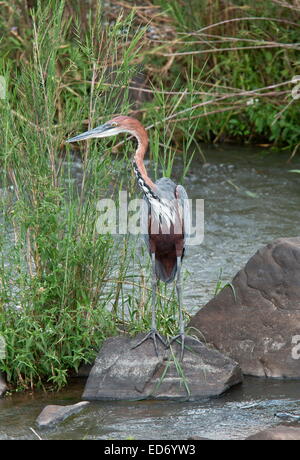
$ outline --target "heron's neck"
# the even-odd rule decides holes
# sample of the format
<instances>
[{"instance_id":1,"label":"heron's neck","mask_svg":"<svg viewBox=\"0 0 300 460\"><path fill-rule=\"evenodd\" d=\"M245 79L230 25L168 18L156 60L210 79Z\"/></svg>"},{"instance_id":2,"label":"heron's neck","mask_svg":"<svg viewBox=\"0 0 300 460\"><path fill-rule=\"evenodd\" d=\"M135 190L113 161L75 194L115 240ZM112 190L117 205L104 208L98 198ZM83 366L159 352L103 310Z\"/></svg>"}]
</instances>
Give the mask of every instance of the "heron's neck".
<instances>
[{"instance_id":1,"label":"heron's neck","mask_svg":"<svg viewBox=\"0 0 300 460\"><path fill-rule=\"evenodd\" d=\"M148 147L149 141L148 136L145 130L138 133L134 133L138 143L138 147L135 153L134 158L134 168L137 179L139 184L145 193L144 187L148 188L155 193L156 189L156 186L150 178L147 173L144 163L144 157Z\"/></svg>"}]
</instances>

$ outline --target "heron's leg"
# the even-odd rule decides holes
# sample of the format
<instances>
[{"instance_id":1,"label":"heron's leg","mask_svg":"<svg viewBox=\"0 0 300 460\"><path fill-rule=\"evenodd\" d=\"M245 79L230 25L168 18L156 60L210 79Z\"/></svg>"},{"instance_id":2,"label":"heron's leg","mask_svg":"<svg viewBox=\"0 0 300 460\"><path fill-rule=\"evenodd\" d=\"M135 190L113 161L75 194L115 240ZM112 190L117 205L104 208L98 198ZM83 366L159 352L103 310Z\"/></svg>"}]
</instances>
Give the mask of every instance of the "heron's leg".
<instances>
[{"instance_id":1,"label":"heron's leg","mask_svg":"<svg viewBox=\"0 0 300 460\"><path fill-rule=\"evenodd\" d=\"M151 253L152 271L152 330L156 330L156 294L157 286L158 282L155 270L155 253Z\"/></svg>"},{"instance_id":2,"label":"heron's leg","mask_svg":"<svg viewBox=\"0 0 300 460\"><path fill-rule=\"evenodd\" d=\"M182 281L181 272L181 257L177 257L177 272L176 287L178 300L179 306L179 316L180 334L184 336L184 324L182 308L183 303L182 300L182 286L181 279Z\"/></svg>"},{"instance_id":3,"label":"heron's leg","mask_svg":"<svg viewBox=\"0 0 300 460\"><path fill-rule=\"evenodd\" d=\"M181 274L181 257L177 257L177 272L176 285L177 295L179 307L179 334L171 339L171 340L169 344L170 346L175 340L180 339L181 339L181 360L183 359L184 351L184 341L185 337L184 330L184 323L182 309L183 302L182 301L182 295Z\"/></svg>"},{"instance_id":4,"label":"heron's leg","mask_svg":"<svg viewBox=\"0 0 300 460\"><path fill-rule=\"evenodd\" d=\"M155 252L151 253L152 271L152 324L150 332L139 342L133 347L131 348L135 348L142 344L145 341L150 338L153 340L155 350L157 357L158 355L156 336L163 344L163 345L167 347L166 343L157 330L156 323L156 294L157 286L158 282L155 270Z\"/></svg>"}]
</instances>

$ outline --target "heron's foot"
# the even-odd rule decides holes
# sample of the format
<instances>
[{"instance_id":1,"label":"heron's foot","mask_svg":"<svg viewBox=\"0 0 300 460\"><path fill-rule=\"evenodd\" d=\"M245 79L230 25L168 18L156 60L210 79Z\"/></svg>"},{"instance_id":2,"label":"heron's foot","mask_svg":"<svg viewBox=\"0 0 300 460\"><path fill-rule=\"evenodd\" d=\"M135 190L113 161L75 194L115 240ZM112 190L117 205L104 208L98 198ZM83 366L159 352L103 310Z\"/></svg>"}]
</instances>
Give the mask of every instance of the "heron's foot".
<instances>
[{"instance_id":1,"label":"heron's foot","mask_svg":"<svg viewBox=\"0 0 300 460\"><path fill-rule=\"evenodd\" d=\"M151 339L153 340L155 351L157 356L159 356L157 346L157 339L167 348L168 346L164 339L163 338L155 328L152 328L146 336L140 341L135 345L131 348L133 349L136 348L146 341L146 340Z\"/></svg>"},{"instance_id":2,"label":"heron's foot","mask_svg":"<svg viewBox=\"0 0 300 460\"><path fill-rule=\"evenodd\" d=\"M174 337L170 339L168 346L169 348L172 344L172 343L176 341L178 343L182 342L181 343L181 347L180 360L182 361L184 356L184 352L185 340L186 336L185 336L184 332L180 332L179 334Z\"/></svg>"}]
</instances>

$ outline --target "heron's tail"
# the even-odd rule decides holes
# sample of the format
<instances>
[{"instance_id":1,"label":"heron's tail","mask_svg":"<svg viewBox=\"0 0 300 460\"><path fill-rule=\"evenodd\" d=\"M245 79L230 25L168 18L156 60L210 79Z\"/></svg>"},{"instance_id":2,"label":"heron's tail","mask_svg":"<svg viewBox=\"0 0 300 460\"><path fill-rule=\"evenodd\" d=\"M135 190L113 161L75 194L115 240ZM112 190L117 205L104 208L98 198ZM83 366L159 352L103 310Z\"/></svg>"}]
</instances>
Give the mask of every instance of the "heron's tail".
<instances>
[{"instance_id":1,"label":"heron's tail","mask_svg":"<svg viewBox=\"0 0 300 460\"><path fill-rule=\"evenodd\" d=\"M157 278L162 281L166 283L169 283L173 281L176 275L177 271L177 263L176 256L174 260L170 260L170 259L166 257L166 258L155 259L155 269Z\"/></svg>"}]
</instances>

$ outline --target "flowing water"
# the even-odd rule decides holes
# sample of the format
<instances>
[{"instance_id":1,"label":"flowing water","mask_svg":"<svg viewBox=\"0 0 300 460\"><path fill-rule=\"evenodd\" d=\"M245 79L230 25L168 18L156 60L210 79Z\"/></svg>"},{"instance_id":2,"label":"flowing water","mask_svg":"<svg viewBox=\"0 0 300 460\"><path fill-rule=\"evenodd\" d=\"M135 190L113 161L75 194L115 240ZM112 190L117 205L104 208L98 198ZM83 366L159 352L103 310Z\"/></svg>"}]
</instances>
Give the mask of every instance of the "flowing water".
<instances>
[{"instance_id":1,"label":"flowing water","mask_svg":"<svg viewBox=\"0 0 300 460\"><path fill-rule=\"evenodd\" d=\"M59 404L63 405L76 403L80 400L84 384L83 382L73 383L66 390L53 394L17 395L0 400L0 439L37 439L37 435L31 431L31 427L44 439L132 439L165 440L187 439L193 436L198 436L214 439L242 439L264 428L273 426L282 422L275 414L280 412L299 411L300 407L300 381L285 381L267 380L250 377L246 377L244 383L235 387L219 398L190 403L142 401L136 402L94 402L86 409L78 415L67 420L55 428L45 431L39 431L35 425L35 420L46 404Z\"/></svg>"},{"instance_id":2,"label":"flowing water","mask_svg":"<svg viewBox=\"0 0 300 460\"><path fill-rule=\"evenodd\" d=\"M213 296L219 280L225 285L236 273L259 248L277 238L299 236L300 206L300 174L290 173L289 169L300 169L300 161L296 158L291 164L287 163L288 156L260 149L233 147L207 148L203 150L207 160L205 164L195 157L185 182L190 198L203 198L205 202L205 237L201 246L192 246L185 260L185 268L189 271L184 290L185 305L192 313L204 304ZM201 436L214 439L242 439L256 431L281 423L274 413L300 410L300 381L269 380L246 377L244 383L233 388L220 398L190 403L155 402L151 401L137 402L94 402L85 411L54 429L39 435L49 439L186 439L191 436ZM84 382L77 380L61 392L54 394L16 394L0 400L0 439L14 438L23 439L38 438L29 427L36 429L34 420L46 404L71 404L80 401ZM180 176L180 160L175 160L174 179Z\"/></svg>"},{"instance_id":3,"label":"flowing water","mask_svg":"<svg viewBox=\"0 0 300 460\"><path fill-rule=\"evenodd\" d=\"M292 169L299 169L300 160L287 164L288 156L279 155L260 149L234 147L206 149L207 164L199 166L195 160L186 181L186 187L191 198L204 198L205 231L203 244L199 246L192 247L185 263L190 273L185 286L185 301L190 310L204 305L213 295L219 279L224 283L228 282L245 264L258 249L277 238L300 236L300 174L288 172Z\"/></svg>"}]
</instances>

